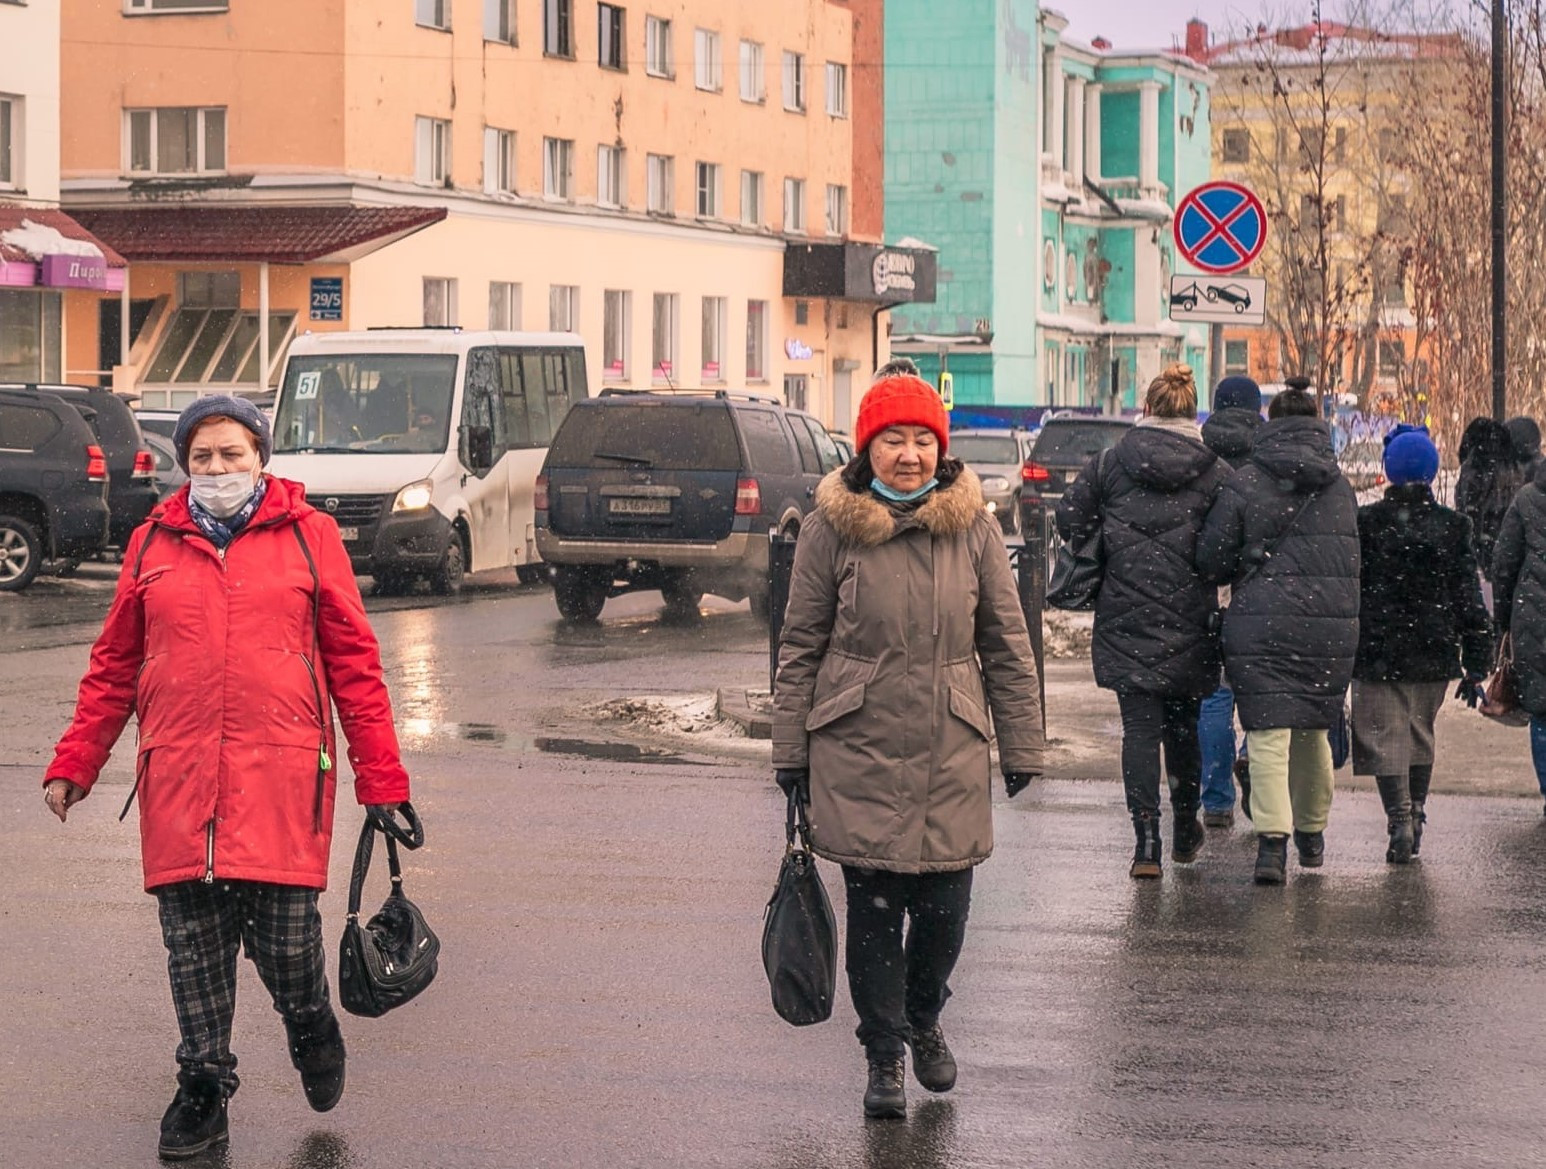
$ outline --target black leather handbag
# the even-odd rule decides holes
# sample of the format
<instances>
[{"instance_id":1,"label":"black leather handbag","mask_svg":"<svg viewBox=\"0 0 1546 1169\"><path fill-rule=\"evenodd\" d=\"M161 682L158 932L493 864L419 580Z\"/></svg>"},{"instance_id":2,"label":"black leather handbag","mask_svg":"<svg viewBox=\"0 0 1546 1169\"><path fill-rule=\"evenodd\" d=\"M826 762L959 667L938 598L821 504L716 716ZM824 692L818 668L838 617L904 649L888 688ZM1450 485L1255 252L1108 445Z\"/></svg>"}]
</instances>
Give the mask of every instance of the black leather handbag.
<instances>
[{"instance_id":1,"label":"black leather handbag","mask_svg":"<svg viewBox=\"0 0 1546 1169\"><path fill-rule=\"evenodd\" d=\"M781 1018L797 1027L826 1021L832 1013L836 982L837 930L831 905L815 864L804 810L796 789L790 793L786 831L786 850L774 891L766 908L762 945L763 962L770 985L774 1009Z\"/></svg>"},{"instance_id":2,"label":"black leather handbag","mask_svg":"<svg viewBox=\"0 0 1546 1169\"><path fill-rule=\"evenodd\" d=\"M1046 606L1063 610L1088 611L1096 607L1105 572L1105 562L1102 521L1080 539L1061 543L1048 577L1045 599ZM1095 461L1095 490L1098 500L1102 487L1106 455L1104 451Z\"/></svg>"},{"instance_id":3,"label":"black leather handbag","mask_svg":"<svg viewBox=\"0 0 1546 1169\"><path fill-rule=\"evenodd\" d=\"M399 842L410 851L423 845L423 824L406 801L398 807L408 824L406 831L394 823L390 830L378 827L368 818L362 828L354 860L349 893L348 914L339 950L338 998L345 1011L364 1017L377 1017L410 1001L430 985L437 973L440 942L416 905L404 895L397 847ZM379 831L385 836L392 890L380 910L362 926L359 919L363 886L371 861L374 837Z\"/></svg>"}]
</instances>

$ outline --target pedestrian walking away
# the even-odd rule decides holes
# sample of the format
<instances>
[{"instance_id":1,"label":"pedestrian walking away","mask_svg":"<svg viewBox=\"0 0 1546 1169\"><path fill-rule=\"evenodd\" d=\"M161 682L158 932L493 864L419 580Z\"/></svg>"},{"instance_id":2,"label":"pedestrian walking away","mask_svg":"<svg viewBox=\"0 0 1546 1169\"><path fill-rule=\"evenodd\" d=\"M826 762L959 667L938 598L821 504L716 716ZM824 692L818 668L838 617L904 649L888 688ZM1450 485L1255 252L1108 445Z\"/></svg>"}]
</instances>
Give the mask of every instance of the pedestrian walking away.
<instances>
[{"instance_id":1,"label":"pedestrian walking away","mask_svg":"<svg viewBox=\"0 0 1546 1169\"><path fill-rule=\"evenodd\" d=\"M1227 829L1233 826L1236 797L1234 780L1237 757L1234 696L1226 681L1211 695L1203 700L1199 722L1199 739L1202 762L1202 798L1205 828ZM1234 470L1247 464L1261 420L1261 391L1255 380L1239 374L1223 378L1214 389L1211 412L1202 426L1202 441ZM1228 588L1219 590L1221 605L1227 605Z\"/></svg>"},{"instance_id":2,"label":"pedestrian walking away","mask_svg":"<svg viewBox=\"0 0 1546 1169\"><path fill-rule=\"evenodd\" d=\"M1328 731L1340 716L1351 677L1358 640L1359 554L1355 494L1336 464L1329 428L1320 418L1315 396L1303 390L1284 390L1274 397L1248 464L1224 482L1197 542L1197 567L1210 582L1231 586L1231 600L1223 621L1223 662L1249 742L1251 818L1259 839L1255 879L1262 884L1284 883L1289 834L1293 835L1302 867L1319 867L1324 861L1325 835L1333 794L1333 772Z\"/></svg>"},{"instance_id":3,"label":"pedestrian walking away","mask_svg":"<svg viewBox=\"0 0 1546 1169\"><path fill-rule=\"evenodd\" d=\"M1436 502L1430 487L1439 470L1439 454L1426 429L1401 426L1386 439L1384 466L1388 487L1382 500L1358 509L1361 574L1358 644L1352 686L1353 772L1375 777L1388 820L1387 862L1406 864L1420 853L1434 763L1435 717L1454 680L1461 679L1459 694L1472 706L1491 659L1491 632L1474 556L1470 521Z\"/></svg>"},{"instance_id":4,"label":"pedestrian walking away","mask_svg":"<svg viewBox=\"0 0 1546 1169\"><path fill-rule=\"evenodd\" d=\"M1084 467L1059 504L1056 518L1061 538L1073 544L1099 532L1105 567L1095 610L1092 656L1097 685L1116 691L1123 725L1122 768L1126 803L1137 839L1129 876L1154 879L1161 875L1161 747L1169 779L1173 819L1172 857L1178 864L1194 861L1205 840L1200 819L1201 765L1198 728L1201 700L1219 689L1220 663L1217 633L1218 591L1195 568L1196 538L1227 471L1227 466L1204 443L1196 420L1198 396L1190 367L1178 363L1165 369L1148 387L1143 416L1109 453L1096 456Z\"/></svg>"},{"instance_id":5,"label":"pedestrian walking away","mask_svg":"<svg viewBox=\"0 0 1546 1169\"><path fill-rule=\"evenodd\" d=\"M1479 568L1488 584L1483 597L1490 593L1493 551L1503 518L1516 493L1525 481L1514 455L1513 439L1505 426L1490 418L1478 417L1468 425L1462 438L1458 455L1460 463L1454 491L1455 510L1471 522L1473 552Z\"/></svg>"},{"instance_id":6,"label":"pedestrian walking away","mask_svg":"<svg viewBox=\"0 0 1546 1169\"><path fill-rule=\"evenodd\" d=\"M1504 424L1512 442L1514 459L1519 471L1522 483L1532 483L1542 462L1542 438L1540 426L1534 419L1527 416L1515 416Z\"/></svg>"},{"instance_id":7,"label":"pedestrian walking away","mask_svg":"<svg viewBox=\"0 0 1546 1169\"><path fill-rule=\"evenodd\" d=\"M1520 490L1505 515L1496 545L1493 564L1495 617L1500 636L1510 637L1519 687L1519 705L1530 714L1530 746L1540 792L1546 798L1546 464L1538 467L1533 481Z\"/></svg>"},{"instance_id":8,"label":"pedestrian walking away","mask_svg":"<svg viewBox=\"0 0 1546 1169\"><path fill-rule=\"evenodd\" d=\"M992 851L990 740L995 729L1006 790L1013 797L1041 772L1044 746L1038 681L1027 628L998 524L986 511L976 475L948 455L948 420L938 393L916 375L885 370L860 402L854 460L825 478L797 545L776 675L773 762L780 787L808 802L813 849L842 866L847 895L846 970L869 1071L863 1111L873 1118L905 1116L904 1055L910 1045L915 1078L931 1092L949 1091L958 1069L939 1022L965 935L973 871Z\"/></svg>"},{"instance_id":9,"label":"pedestrian walking away","mask_svg":"<svg viewBox=\"0 0 1546 1169\"><path fill-rule=\"evenodd\" d=\"M45 775L45 800L61 821L91 790L132 712L139 720L135 778L123 816L138 799L145 888L157 897L179 1032L177 1092L162 1121L159 1150L166 1159L190 1158L228 1139L227 1102L239 1084L231 1041L239 947L245 947L285 1024L290 1055L312 1109L331 1110L344 1091L345 1049L326 983L317 895L326 885L336 787L334 703L348 739L356 796L377 823L387 824L410 795L374 640L337 525L305 503L303 486L263 473L270 449L269 422L252 403L225 395L200 398L179 417L173 444L190 481L154 511L128 542L115 596L80 688L75 714Z\"/></svg>"}]
</instances>

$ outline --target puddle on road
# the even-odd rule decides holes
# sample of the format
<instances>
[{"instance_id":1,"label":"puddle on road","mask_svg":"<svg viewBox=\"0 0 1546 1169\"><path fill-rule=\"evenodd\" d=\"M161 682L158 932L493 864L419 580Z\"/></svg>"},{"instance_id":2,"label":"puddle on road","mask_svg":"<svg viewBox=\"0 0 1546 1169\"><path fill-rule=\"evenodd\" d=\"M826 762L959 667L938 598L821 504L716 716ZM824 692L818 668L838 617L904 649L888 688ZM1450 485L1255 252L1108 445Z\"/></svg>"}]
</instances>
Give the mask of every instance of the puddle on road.
<instances>
[{"instance_id":1,"label":"puddle on road","mask_svg":"<svg viewBox=\"0 0 1546 1169\"><path fill-rule=\"evenodd\" d=\"M533 745L542 752L606 761L701 766L705 764L668 751L643 747L625 743L553 738L536 738Z\"/></svg>"},{"instance_id":2,"label":"puddle on road","mask_svg":"<svg viewBox=\"0 0 1546 1169\"><path fill-rule=\"evenodd\" d=\"M690 759L671 751L623 743L566 738L511 736L507 731L492 724L474 723L444 723L423 719L406 719L401 727L404 741L435 739L456 739L525 751L534 750L543 753L612 762L705 766L704 762Z\"/></svg>"}]
</instances>

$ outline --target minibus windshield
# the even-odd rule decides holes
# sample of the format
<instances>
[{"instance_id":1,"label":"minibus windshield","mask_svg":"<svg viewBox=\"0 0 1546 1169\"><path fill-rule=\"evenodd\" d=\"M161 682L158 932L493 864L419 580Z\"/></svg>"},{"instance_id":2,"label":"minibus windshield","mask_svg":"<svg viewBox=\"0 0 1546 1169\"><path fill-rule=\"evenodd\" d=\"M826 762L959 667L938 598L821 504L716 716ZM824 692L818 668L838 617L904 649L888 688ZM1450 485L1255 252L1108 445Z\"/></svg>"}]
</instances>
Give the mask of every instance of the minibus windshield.
<instances>
[{"instance_id":1,"label":"minibus windshield","mask_svg":"<svg viewBox=\"0 0 1546 1169\"><path fill-rule=\"evenodd\" d=\"M457 360L456 355L371 354L292 356L281 388L274 426L274 453L333 452L389 453L441 453L447 449Z\"/></svg>"}]
</instances>

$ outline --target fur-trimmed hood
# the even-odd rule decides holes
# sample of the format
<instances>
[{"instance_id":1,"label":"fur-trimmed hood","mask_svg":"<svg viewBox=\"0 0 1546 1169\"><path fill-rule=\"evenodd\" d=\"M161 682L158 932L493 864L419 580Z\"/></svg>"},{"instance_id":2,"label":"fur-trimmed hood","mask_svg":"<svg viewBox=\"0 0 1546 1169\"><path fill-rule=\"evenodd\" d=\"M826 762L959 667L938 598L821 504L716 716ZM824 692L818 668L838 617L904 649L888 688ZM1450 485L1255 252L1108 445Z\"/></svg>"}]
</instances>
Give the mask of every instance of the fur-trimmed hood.
<instances>
[{"instance_id":1,"label":"fur-trimmed hood","mask_svg":"<svg viewBox=\"0 0 1546 1169\"><path fill-rule=\"evenodd\" d=\"M937 535L949 535L967 532L983 511L984 501L979 478L970 468L964 467L953 483L937 488L920 504L905 523L870 491L854 492L843 482L841 470L829 473L818 486L815 497L817 509L844 542L860 547L876 547L893 538L903 527L920 526Z\"/></svg>"}]
</instances>

